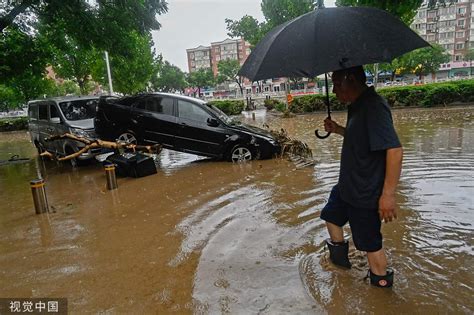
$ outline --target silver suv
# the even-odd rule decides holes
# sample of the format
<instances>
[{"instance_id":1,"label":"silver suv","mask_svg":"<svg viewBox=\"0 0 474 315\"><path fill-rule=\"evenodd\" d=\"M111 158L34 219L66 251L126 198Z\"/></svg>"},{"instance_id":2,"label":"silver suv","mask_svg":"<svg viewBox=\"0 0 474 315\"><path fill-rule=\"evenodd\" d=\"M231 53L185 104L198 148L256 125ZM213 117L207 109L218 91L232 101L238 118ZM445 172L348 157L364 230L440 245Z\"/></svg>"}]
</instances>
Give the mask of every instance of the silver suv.
<instances>
[{"instance_id":1,"label":"silver suv","mask_svg":"<svg viewBox=\"0 0 474 315\"><path fill-rule=\"evenodd\" d=\"M77 152L85 145L74 140L66 139L45 142L45 139L54 135L60 135L66 133L70 133L75 135L92 139L96 138L94 127L94 119L99 98L90 96L82 97L64 97L30 101L28 104L28 112L29 120L28 127L32 142L40 153L46 151L48 151L59 156L65 156ZM94 157L101 149L95 149L82 154L77 158L70 161L73 166L80 164Z\"/></svg>"}]
</instances>

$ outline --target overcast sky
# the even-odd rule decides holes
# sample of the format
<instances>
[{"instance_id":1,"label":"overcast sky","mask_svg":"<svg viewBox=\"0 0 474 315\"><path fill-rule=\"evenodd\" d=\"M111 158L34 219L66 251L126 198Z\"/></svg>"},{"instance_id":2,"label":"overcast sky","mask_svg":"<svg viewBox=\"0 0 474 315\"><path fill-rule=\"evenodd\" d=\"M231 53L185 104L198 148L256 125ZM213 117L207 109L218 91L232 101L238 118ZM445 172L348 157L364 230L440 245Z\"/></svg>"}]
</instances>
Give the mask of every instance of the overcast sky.
<instances>
[{"instance_id":1,"label":"overcast sky","mask_svg":"<svg viewBox=\"0 0 474 315\"><path fill-rule=\"evenodd\" d=\"M156 53L162 53L164 59L179 67L184 71L188 72L186 49L194 48L200 45L210 46L211 42L221 41L228 38L227 33L225 19L228 18L235 20L239 19L245 15L250 15L260 21L264 20L260 7L261 0L168 0L168 13L157 17L158 21L163 25L159 31L153 32L153 39L155 43ZM326 7L334 6L335 0L325 0Z\"/></svg>"}]
</instances>

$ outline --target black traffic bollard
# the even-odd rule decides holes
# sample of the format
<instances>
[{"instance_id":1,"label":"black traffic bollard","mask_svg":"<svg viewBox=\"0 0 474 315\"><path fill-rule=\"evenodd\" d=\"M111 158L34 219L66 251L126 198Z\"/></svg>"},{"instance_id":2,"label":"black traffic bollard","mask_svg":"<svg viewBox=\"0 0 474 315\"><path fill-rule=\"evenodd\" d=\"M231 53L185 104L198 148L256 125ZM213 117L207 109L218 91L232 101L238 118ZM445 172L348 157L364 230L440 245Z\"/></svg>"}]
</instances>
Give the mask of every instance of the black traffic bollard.
<instances>
[{"instance_id":1,"label":"black traffic bollard","mask_svg":"<svg viewBox=\"0 0 474 315\"><path fill-rule=\"evenodd\" d=\"M36 213L37 214L45 213L49 211L49 208L46 195L45 187L45 183L43 179L38 179L30 181L30 185Z\"/></svg>"}]
</instances>

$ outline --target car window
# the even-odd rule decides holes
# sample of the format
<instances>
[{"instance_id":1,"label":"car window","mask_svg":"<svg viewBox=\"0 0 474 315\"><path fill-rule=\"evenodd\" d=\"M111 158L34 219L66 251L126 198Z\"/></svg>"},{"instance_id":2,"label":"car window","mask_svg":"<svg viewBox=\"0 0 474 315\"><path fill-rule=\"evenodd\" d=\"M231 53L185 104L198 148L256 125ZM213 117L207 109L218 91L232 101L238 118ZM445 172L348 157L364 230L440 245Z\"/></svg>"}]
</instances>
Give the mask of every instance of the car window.
<instances>
[{"instance_id":1,"label":"car window","mask_svg":"<svg viewBox=\"0 0 474 315\"><path fill-rule=\"evenodd\" d=\"M96 110L98 99L89 99L87 100L77 100L65 102L61 102L59 105L62 112L67 120L73 120L71 121L79 120L90 119L94 118L96 114Z\"/></svg>"},{"instance_id":2,"label":"car window","mask_svg":"<svg viewBox=\"0 0 474 315\"><path fill-rule=\"evenodd\" d=\"M48 105L46 104L40 104L38 105L39 113L39 120L49 120L48 115Z\"/></svg>"},{"instance_id":3,"label":"car window","mask_svg":"<svg viewBox=\"0 0 474 315\"><path fill-rule=\"evenodd\" d=\"M55 105L50 104L50 118L58 118L60 117L57 109Z\"/></svg>"},{"instance_id":4,"label":"car window","mask_svg":"<svg viewBox=\"0 0 474 315\"><path fill-rule=\"evenodd\" d=\"M28 114L31 120L37 120L38 118L38 105L36 104L31 104L29 107Z\"/></svg>"},{"instance_id":5,"label":"car window","mask_svg":"<svg viewBox=\"0 0 474 315\"><path fill-rule=\"evenodd\" d=\"M180 118L183 118L192 120L200 122L207 122L207 119L211 117L206 111L199 107L197 105L186 101L178 100L178 113Z\"/></svg>"},{"instance_id":6,"label":"car window","mask_svg":"<svg viewBox=\"0 0 474 315\"><path fill-rule=\"evenodd\" d=\"M164 97L151 97L144 99L139 102L138 103L136 107L142 109L161 114L168 115L173 115L173 100L172 98Z\"/></svg>"}]
</instances>

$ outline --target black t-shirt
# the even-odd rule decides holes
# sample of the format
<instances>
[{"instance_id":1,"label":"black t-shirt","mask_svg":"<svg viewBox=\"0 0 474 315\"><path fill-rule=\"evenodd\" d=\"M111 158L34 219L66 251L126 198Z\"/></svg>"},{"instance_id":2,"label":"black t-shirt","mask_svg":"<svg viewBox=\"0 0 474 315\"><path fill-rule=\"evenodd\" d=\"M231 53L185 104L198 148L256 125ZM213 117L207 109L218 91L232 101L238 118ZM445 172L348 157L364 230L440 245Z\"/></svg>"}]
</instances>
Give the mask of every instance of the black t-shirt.
<instances>
[{"instance_id":1,"label":"black t-shirt","mask_svg":"<svg viewBox=\"0 0 474 315\"><path fill-rule=\"evenodd\" d=\"M338 187L343 200L355 207L364 208L378 208L378 201L382 191L385 177L386 159L386 150L391 148L402 147L394 128L390 109L385 99L376 93L373 87L366 89L360 97L348 107L348 115L342 150L340 172Z\"/></svg>"}]
</instances>

